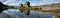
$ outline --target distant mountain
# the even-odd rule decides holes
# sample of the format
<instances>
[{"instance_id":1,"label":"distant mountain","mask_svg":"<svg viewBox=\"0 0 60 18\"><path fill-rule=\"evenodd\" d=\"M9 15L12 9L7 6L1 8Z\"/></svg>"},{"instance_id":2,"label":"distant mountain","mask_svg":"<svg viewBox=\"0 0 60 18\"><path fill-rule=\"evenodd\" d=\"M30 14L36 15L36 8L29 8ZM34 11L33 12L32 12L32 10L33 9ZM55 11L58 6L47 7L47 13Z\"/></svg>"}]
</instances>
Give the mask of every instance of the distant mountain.
<instances>
[{"instance_id":1,"label":"distant mountain","mask_svg":"<svg viewBox=\"0 0 60 18\"><path fill-rule=\"evenodd\" d=\"M42 5L41 4L42 7L51 6L60 6L60 3L54 3L54 4Z\"/></svg>"}]
</instances>

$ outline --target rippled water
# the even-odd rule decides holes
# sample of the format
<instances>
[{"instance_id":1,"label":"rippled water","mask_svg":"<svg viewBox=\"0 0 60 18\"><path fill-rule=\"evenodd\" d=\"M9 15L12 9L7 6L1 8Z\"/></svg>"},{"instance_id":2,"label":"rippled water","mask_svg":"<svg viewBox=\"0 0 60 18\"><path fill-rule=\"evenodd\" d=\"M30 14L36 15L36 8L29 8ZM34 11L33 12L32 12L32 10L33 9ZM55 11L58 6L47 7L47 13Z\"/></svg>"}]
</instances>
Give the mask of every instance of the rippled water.
<instances>
[{"instance_id":1,"label":"rippled water","mask_svg":"<svg viewBox=\"0 0 60 18\"><path fill-rule=\"evenodd\" d=\"M23 13L17 13L19 12L18 9L9 9L2 12L10 15L11 15L15 16L12 18L15 18L17 15L17 18L52 18L53 15L47 12L40 12L31 10L30 13L30 15L25 15L24 11Z\"/></svg>"}]
</instances>

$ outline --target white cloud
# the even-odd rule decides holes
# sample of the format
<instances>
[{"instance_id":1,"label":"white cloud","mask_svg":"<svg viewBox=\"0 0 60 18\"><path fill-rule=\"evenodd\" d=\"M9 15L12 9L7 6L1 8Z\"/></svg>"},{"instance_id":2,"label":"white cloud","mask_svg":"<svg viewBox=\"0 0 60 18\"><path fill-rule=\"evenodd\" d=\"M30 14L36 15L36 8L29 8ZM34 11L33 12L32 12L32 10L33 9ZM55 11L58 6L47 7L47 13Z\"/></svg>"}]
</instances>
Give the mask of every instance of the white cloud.
<instances>
[{"instance_id":1,"label":"white cloud","mask_svg":"<svg viewBox=\"0 0 60 18\"><path fill-rule=\"evenodd\" d=\"M9 3L16 1L14 0L9 0L3 3L6 4L11 4Z\"/></svg>"},{"instance_id":2,"label":"white cloud","mask_svg":"<svg viewBox=\"0 0 60 18\"><path fill-rule=\"evenodd\" d=\"M13 5L18 5L18 3L21 3L21 0L0 0L2 2L4 3L2 4ZM4 1L6 2L3 2Z\"/></svg>"},{"instance_id":3,"label":"white cloud","mask_svg":"<svg viewBox=\"0 0 60 18\"><path fill-rule=\"evenodd\" d=\"M1 1L5 4L12 5L18 5L19 3L23 3L23 5L26 1L30 1L31 5L33 6L37 5L35 6L40 5L42 5L54 3L58 3L60 1L58 0L0 0ZM4 3L4 1L5 1L5 2Z\"/></svg>"},{"instance_id":4,"label":"white cloud","mask_svg":"<svg viewBox=\"0 0 60 18\"><path fill-rule=\"evenodd\" d=\"M0 0L2 2L8 1L6 0Z\"/></svg>"},{"instance_id":5,"label":"white cloud","mask_svg":"<svg viewBox=\"0 0 60 18\"><path fill-rule=\"evenodd\" d=\"M42 0L40 1L36 1L32 2L31 0L32 5L31 3L32 6L44 5L56 3L60 3L59 2L58 0Z\"/></svg>"}]
</instances>

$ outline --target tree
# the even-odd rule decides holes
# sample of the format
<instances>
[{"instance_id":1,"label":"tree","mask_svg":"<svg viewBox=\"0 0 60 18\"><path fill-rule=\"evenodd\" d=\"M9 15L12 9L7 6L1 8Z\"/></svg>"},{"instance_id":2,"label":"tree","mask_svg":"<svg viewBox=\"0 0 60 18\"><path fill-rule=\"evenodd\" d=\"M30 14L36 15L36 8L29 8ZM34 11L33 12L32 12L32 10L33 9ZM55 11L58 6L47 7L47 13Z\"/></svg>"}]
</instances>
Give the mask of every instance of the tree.
<instances>
[{"instance_id":1,"label":"tree","mask_svg":"<svg viewBox=\"0 0 60 18\"><path fill-rule=\"evenodd\" d=\"M8 7L1 2L0 3L0 13L3 13L1 12L7 9L7 8L4 7Z\"/></svg>"}]
</instances>

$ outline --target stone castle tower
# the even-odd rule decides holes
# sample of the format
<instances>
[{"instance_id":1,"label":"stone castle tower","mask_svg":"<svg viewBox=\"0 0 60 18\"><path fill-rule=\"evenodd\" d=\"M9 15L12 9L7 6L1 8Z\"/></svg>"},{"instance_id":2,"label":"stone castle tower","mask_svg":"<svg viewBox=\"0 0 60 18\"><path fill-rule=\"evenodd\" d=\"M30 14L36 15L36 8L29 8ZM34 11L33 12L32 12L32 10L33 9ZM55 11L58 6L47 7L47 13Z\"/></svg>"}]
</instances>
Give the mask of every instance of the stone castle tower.
<instances>
[{"instance_id":1,"label":"stone castle tower","mask_svg":"<svg viewBox=\"0 0 60 18\"><path fill-rule=\"evenodd\" d=\"M30 14L30 2L25 2L24 7L25 5L25 14L28 15Z\"/></svg>"},{"instance_id":2,"label":"stone castle tower","mask_svg":"<svg viewBox=\"0 0 60 18\"><path fill-rule=\"evenodd\" d=\"M22 13L23 11L23 4L19 4L19 13Z\"/></svg>"},{"instance_id":3,"label":"stone castle tower","mask_svg":"<svg viewBox=\"0 0 60 18\"><path fill-rule=\"evenodd\" d=\"M30 2L27 2L23 5L26 7L30 7Z\"/></svg>"},{"instance_id":4,"label":"stone castle tower","mask_svg":"<svg viewBox=\"0 0 60 18\"><path fill-rule=\"evenodd\" d=\"M23 4L19 4L19 6L23 6Z\"/></svg>"}]
</instances>

